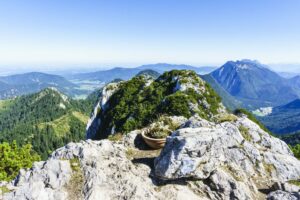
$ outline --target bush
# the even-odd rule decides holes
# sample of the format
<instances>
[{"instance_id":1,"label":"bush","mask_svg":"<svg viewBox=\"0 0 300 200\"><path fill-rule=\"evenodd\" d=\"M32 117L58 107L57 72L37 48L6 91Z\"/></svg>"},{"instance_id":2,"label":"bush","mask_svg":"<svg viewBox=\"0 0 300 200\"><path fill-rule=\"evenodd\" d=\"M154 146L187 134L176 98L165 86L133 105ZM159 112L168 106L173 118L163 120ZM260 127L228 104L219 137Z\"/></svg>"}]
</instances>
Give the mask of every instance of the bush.
<instances>
[{"instance_id":1,"label":"bush","mask_svg":"<svg viewBox=\"0 0 300 200\"><path fill-rule=\"evenodd\" d=\"M300 158L300 144L298 144L296 145L291 147L291 150L293 151L295 158L296 156L299 160Z\"/></svg>"},{"instance_id":2,"label":"bush","mask_svg":"<svg viewBox=\"0 0 300 200\"><path fill-rule=\"evenodd\" d=\"M287 182L294 185L295 185L299 187L300 187L300 181L298 180L291 180Z\"/></svg>"},{"instance_id":3,"label":"bush","mask_svg":"<svg viewBox=\"0 0 300 200\"><path fill-rule=\"evenodd\" d=\"M171 134L172 132L171 130L165 127L160 126L159 124L155 124L153 127L146 129L145 133L148 137L156 139L160 139L165 138Z\"/></svg>"},{"instance_id":4,"label":"bush","mask_svg":"<svg viewBox=\"0 0 300 200\"><path fill-rule=\"evenodd\" d=\"M231 114L223 113L225 114L220 114L215 117L215 121L218 123L227 122L225 121L232 122L233 122L237 120L237 117L235 115Z\"/></svg>"},{"instance_id":5,"label":"bush","mask_svg":"<svg viewBox=\"0 0 300 200\"><path fill-rule=\"evenodd\" d=\"M239 130L243 137L246 141L251 141L251 137L248 132L249 132L249 128L246 127L242 125L240 127L239 125Z\"/></svg>"},{"instance_id":6,"label":"bush","mask_svg":"<svg viewBox=\"0 0 300 200\"><path fill-rule=\"evenodd\" d=\"M101 124L96 139L107 138L110 134L113 127L115 127L115 132L127 133L135 129L142 128L157 120L159 115L168 115L189 117L196 113L200 116L209 120L212 115L217 113L220 103L220 97L206 84L201 80L195 72L184 70L175 70L165 73L155 80L150 85L146 85L148 80L143 76L137 76L128 81L121 83L116 91L110 98L107 103L109 105L107 109L100 111ZM207 88L204 93L198 92L191 88L186 91L178 91L174 93L174 89L178 80L174 77L180 78L180 80L187 80L196 85ZM195 110L191 109L191 104L197 106ZM203 105L203 102L207 102L210 106Z\"/></svg>"},{"instance_id":7,"label":"bush","mask_svg":"<svg viewBox=\"0 0 300 200\"><path fill-rule=\"evenodd\" d=\"M1 144L0 145L0 181L9 181L16 177L16 176L21 168L31 168L34 161L36 161L40 160L40 157L32 150L32 146L28 144L21 147L18 147L18 146L15 140L10 144L5 142Z\"/></svg>"},{"instance_id":8,"label":"bush","mask_svg":"<svg viewBox=\"0 0 300 200\"><path fill-rule=\"evenodd\" d=\"M165 138L171 134L172 132L180 127L180 124L176 122L169 117L164 115L160 116L159 116L157 121L151 124L145 131L146 136L156 139L160 139Z\"/></svg>"}]
</instances>

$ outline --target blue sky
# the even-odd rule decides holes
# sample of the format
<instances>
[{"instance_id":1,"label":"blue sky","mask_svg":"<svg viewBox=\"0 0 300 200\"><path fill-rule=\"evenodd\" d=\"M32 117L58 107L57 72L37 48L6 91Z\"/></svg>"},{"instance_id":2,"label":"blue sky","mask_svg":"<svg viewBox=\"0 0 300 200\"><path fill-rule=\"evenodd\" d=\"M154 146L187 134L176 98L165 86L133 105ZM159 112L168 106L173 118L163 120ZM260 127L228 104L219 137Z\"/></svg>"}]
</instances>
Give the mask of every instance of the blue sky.
<instances>
[{"instance_id":1,"label":"blue sky","mask_svg":"<svg viewBox=\"0 0 300 200\"><path fill-rule=\"evenodd\" d=\"M264 63L300 63L300 1L295 0L141 0L27 0L2 0L0 4L0 69L9 66L29 66L33 67L50 66L60 67L65 66L133 66L141 64L162 62L198 65L219 65L226 61L246 58L259 60Z\"/></svg>"}]
</instances>

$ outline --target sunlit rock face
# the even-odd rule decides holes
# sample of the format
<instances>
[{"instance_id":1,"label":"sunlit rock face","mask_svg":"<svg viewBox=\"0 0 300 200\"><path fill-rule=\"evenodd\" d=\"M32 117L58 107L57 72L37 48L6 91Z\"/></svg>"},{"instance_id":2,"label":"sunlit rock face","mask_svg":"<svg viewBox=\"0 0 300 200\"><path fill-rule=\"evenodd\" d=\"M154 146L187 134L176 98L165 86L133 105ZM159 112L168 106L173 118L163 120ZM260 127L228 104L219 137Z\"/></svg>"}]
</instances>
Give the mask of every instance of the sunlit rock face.
<instances>
[{"instance_id":1,"label":"sunlit rock face","mask_svg":"<svg viewBox=\"0 0 300 200\"><path fill-rule=\"evenodd\" d=\"M147 149L140 136L141 130L132 131L118 141L113 141L106 139L98 141L89 140L78 143L71 143L55 151L47 161L35 163L33 168L28 170L21 170L17 178L5 186L12 191L3 195L4 199L90 199L183 199L294 199L299 198L299 187L289 184L289 180L300 180L300 161L295 158L286 144L280 140L271 136L259 128L256 124L245 117L239 117L234 121L230 121L219 123L210 122L195 115L187 120L181 119L182 126L169 137L168 136L166 145L161 152ZM75 169L73 165L74 160L78 161ZM78 172L82 177L78 179Z\"/></svg>"}]
</instances>

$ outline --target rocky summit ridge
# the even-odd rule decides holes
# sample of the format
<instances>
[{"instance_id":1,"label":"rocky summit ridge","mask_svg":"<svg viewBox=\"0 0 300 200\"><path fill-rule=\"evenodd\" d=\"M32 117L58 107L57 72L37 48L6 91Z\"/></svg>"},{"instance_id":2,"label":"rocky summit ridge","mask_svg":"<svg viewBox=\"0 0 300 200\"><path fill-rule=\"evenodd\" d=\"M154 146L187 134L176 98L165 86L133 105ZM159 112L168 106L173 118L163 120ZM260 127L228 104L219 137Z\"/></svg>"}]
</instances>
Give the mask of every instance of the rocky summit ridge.
<instances>
[{"instance_id":1,"label":"rocky summit ridge","mask_svg":"<svg viewBox=\"0 0 300 200\"><path fill-rule=\"evenodd\" d=\"M32 169L21 170L17 178L6 186L11 192L4 194L3 199L130 199L276 199L299 199L300 188L292 183L300 178L300 161L295 158L287 145L282 141L270 135L264 131L256 124L244 116L237 117L236 120L219 123L209 122L196 116L184 121L179 129L174 132L167 140L166 145L161 152L147 149L140 137L140 129L131 132L118 141L114 141L107 139L96 141L89 140L78 143L71 143L55 151L48 160L35 163Z\"/></svg>"},{"instance_id":2,"label":"rocky summit ridge","mask_svg":"<svg viewBox=\"0 0 300 200\"><path fill-rule=\"evenodd\" d=\"M296 159L286 143L264 131L260 126L242 114L234 115L227 112L222 105L218 105L216 113L210 113L211 109L204 110L205 105L202 100L210 100L202 97L200 101L193 101L198 107L190 107L204 112L191 112L189 116L174 116L169 114L170 118L180 125L167 139L163 150L152 150L148 148L141 137L141 133L145 127L133 129L126 134L114 134L106 139L98 140L88 140L77 143L70 143L65 146L54 151L48 160L34 163L32 169L22 169L16 179L8 183L4 182L0 183L0 187L7 188L1 198L6 200L17 199L40 199L44 200L69 199L75 200L80 199L90 200L105 199L156 199L160 200L169 199L202 199L225 200L229 199L254 200L258 199L281 200L295 200L300 199L300 190L299 186L300 174L300 161ZM107 109L112 105L110 99L122 83L116 83L103 89L102 95L99 99L89 126L97 128L96 122L102 123L99 114ZM171 92L166 95L168 96L179 91L181 95L186 95L185 91L193 87L193 79L184 80L182 84L177 84L178 80L169 77ZM198 79L198 87L194 91L202 92L209 91L202 80ZM152 80L145 85L143 79L142 88L154 81ZM98 135L98 130L94 133Z\"/></svg>"}]
</instances>

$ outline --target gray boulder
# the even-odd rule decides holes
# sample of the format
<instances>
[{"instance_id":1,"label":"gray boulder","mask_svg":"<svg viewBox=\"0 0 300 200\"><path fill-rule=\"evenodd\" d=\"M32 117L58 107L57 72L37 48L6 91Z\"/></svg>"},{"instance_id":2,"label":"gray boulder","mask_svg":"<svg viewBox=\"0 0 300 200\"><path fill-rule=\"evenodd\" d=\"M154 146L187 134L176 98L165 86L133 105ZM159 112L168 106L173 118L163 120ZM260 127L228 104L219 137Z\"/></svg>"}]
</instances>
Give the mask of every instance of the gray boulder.
<instances>
[{"instance_id":1,"label":"gray boulder","mask_svg":"<svg viewBox=\"0 0 300 200\"><path fill-rule=\"evenodd\" d=\"M279 190L277 191L272 192L267 196L267 200L299 200L300 198L300 193L298 192L287 192Z\"/></svg>"},{"instance_id":2,"label":"gray boulder","mask_svg":"<svg viewBox=\"0 0 300 200\"><path fill-rule=\"evenodd\" d=\"M174 132L167 140L166 144L159 157L156 158L154 164L154 172L157 177L166 180L175 180L184 179L205 180L209 186L209 190L213 190L221 200L231 197L238 199L246 199L257 198L261 195L258 189L265 189L269 188L276 182L283 182L300 179L300 161L295 158L286 144L282 141L269 135L258 127L255 123L244 117L243 117L234 122L224 122L220 124L216 124L195 122L195 119L185 123L185 127Z\"/></svg>"},{"instance_id":3,"label":"gray boulder","mask_svg":"<svg viewBox=\"0 0 300 200\"><path fill-rule=\"evenodd\" d=\"M190 199L204 199L223 200L240 199L244 200L269 199L299 199L299 187L287 183L289 180L300 180L300 161L295 158L286 144L280 140L271 136L259 128L256 124L244 117L239 118L235 121L216 124L195 116L188 120L174 117L173 119L184 124L167 139L167 143L161 152L142 148L144 143L140 135L141 130L133 131L118 141L103 140L99 141L88 140L77 143L71 143L54 151L48 160L44 162L36 162L32 169L21 170L17 178L9 183L2 182L1 186L8 188L11 192L3 194L3 200L21 199L39 200L70 199L74 200L81 199L89 200L106 199L156 199L160 200L169 199L181 200Z\"/></svg>"}]
</instances>

